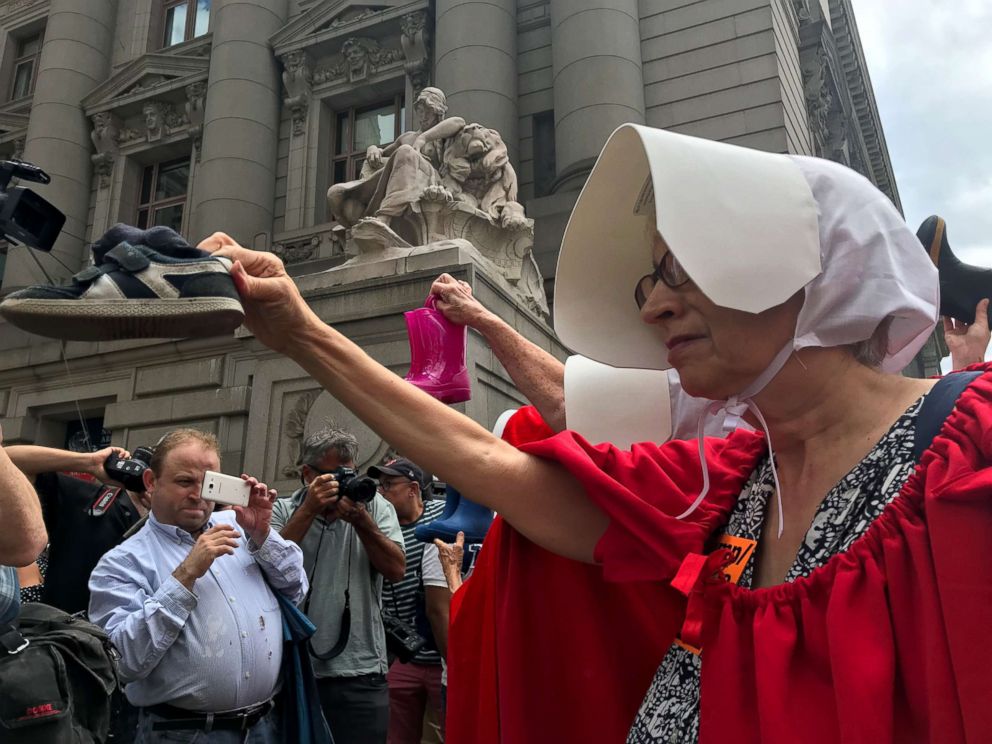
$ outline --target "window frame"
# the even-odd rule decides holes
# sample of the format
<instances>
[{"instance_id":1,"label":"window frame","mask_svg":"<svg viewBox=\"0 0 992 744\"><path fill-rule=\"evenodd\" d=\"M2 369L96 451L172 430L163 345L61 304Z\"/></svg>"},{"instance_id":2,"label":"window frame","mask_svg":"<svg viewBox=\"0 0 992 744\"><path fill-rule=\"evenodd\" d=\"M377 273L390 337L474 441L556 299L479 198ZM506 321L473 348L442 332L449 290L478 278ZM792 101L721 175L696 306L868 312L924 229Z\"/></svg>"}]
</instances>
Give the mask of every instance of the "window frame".
<instances>
[{"instance_id":1,"label":"window frame","mask_svg":"<svg viewBox=\"0 0 992 744\"><path fill-rule=\"evenodd\" d=\"M141 218L142 212L147 212L146 222L142 229L147 229L155 225L154 216L158 210L179 205L182 209L179 233L183 232L187 216L186 204L189 196L191 171L190 164L190 155L182 157L153 163L142 168L138 184L138 196L135 211L135 225L141 227ZM161 172L163 168L182 164L187 166L187 180L183 194L158 200L155 197ZM145 182L145 175L150 168L152 171L148 202L142 202L142 188Z\"/></svg>"},{"instance_id":2,"label":"window frame","mask_svg":"<svg viewBox=\"0 0 992 744\"><path fill-rule=\"evenodd\" d=\"M331 142L332 155L330 159L330 185L348 182L359 178L362 164L365 159L365 151L354 150L354 133L356 118L358 114L392 105L395 124L393 142L405 131L403 119L405 111L405 96L403 92L396 92L391 99L382 99L378 102L360 106L353 106L347 109L334 112ZM345 181L335 181L336 165L341 162L345 162ZM339 129L342 116L347 113L344 136L339 138ZM336 152L338 140L346 143L346 150L341 153Z\"/></svg>"},{"instance_id":3,"label":"window frame","mask_svg":"<svg viewBox=\"0 0 992 744\"><path fill-rule=\"evenodd\" d=\"M162 4L161 14L162 21L161 48L165 49L185 43L199 37L195 33L198 0L166 0ZM184 32L182 40L173 42L169 38L171 30L167 23L169 10L186 5L186 14ZM209 32L209 23L213 5L212 0L207 9L208 20L207 31L200 35L204 35Z\"/></svg>"},{"instance_id":4,"label":"window frame","mask_svg":"<svg viewBox=\"0 0 992 744\"><path fill-rule=\"evenodd\" d=\"M33 95L38 75L38 65L44 41L45 28L34 34L13 39L17 42L17 55L12 63L12 71L10 79L8 102L23 100ZM31 63L31 71L28 83L28 89L26 93L20 96L16 96L18 71L23 65ZM34 40L38 42L37 50L29 54L25 54L23 50L26 44Z\"/></svg>"}]
</instances>

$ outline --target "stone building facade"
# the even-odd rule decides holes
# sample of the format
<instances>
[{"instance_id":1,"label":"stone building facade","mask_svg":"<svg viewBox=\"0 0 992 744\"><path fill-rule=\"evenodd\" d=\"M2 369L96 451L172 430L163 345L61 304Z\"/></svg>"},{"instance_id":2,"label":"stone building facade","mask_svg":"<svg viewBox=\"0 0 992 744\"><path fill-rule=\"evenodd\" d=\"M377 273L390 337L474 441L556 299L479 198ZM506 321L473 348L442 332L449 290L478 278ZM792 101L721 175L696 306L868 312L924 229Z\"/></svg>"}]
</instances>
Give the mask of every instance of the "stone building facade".
<instances>
[{"instance_id":1,"label":"stone building facade","mask_svg":"<svg viewBox=\"0 0 992 744\"><path fill-rule=\"evenodd\" d=\"M330 185L357 176L368 144L384 144L413 126L412 99L428 84L446 91L450 113L500 131L519 177L521 203L535 223L534 253L548 292L552 294L557 249L567 216L600 148L616 125L631 121L772 151L820 155L847 163L873 180L899 206L899 198L849 0L223 0L9 0L0 9L0 157L24 157L48 170L53 182L40 192L67 213L66 227L51 255L33 255L24 247L5 248L2 291L69 276L86 265L88 244L116 222L172 225L194 242L218 229L282 257L319 313L402 375L409 360L401 312L420 304L434 275L447 269L471 281L480 297L553 353L564 354L541 315L521 307L497 280L456 249L336 283L320 278L349 258L346 230L329 218L324 196ZM230 473L246 466L286 489L295 481L295 456L302 434L328 417L346 426L355 422L294 365L264 349L243 329L230 338L162 342L60 343L30 337L0 322L0 415L6 440L61 446L102 439L132 447L148 443L177 424L203 427L220 436ZM485 425L521 398L479 338L469 339L477 393L463 409ZM381 456L389 446L363 431L363 460Z\"/></svg>"}]
</instances>

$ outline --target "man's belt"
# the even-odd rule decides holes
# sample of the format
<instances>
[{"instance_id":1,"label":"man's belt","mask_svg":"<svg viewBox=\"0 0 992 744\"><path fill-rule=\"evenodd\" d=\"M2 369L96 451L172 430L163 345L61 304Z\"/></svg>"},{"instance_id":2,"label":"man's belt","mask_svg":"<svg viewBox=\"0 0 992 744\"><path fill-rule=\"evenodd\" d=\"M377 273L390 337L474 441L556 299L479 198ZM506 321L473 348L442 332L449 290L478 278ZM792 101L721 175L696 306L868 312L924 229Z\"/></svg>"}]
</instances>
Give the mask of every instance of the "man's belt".
<instances>
[{"instance_id":1,"label":"man's belt","mask_svg":"<svg viewBox=\"0 0 992 744\"><path fill-rule=\"evenodd\" d=\"M237 710L220 713L207 713L187 710L166 704L161 704L145 707L144 710L166 720L153 723L152 729L157 731L178 730L200 730L207 732L214 730L223 730L246 731L257 723L273 709L274 701L270 699L262 703Z\"/></svg>"}]
</instances>

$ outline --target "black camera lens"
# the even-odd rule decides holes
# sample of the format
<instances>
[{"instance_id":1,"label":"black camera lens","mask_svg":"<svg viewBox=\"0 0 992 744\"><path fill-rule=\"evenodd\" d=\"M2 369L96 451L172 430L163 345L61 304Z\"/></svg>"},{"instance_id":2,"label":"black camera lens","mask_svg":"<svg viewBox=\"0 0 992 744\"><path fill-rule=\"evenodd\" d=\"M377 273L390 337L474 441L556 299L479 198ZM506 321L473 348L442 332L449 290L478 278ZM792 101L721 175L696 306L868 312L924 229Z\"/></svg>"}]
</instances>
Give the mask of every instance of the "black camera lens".
<instances>
[{"instance_id":1,"label":"black camera lens","mask_svg":"<svg viewBox=\"0 0 992 744\"><path fill-rule=\"evenodd\" d=\"M366 476L361 476L352 468L340 467L333 472L339 485L339 495L344 496L356 502L370 502L375 496L377 492L377 484L375 480Z\"/></svg>"},{"instance_id":2,"label":"black camera lens","mask_svg":"<svg viewBox=\"0 0 992 744\"><path fill-rule=\"evenodd\" d=\"M142 446L135 449L130 458L144 463L149 466L153 455L153 451L151 448Z\"/></svg>"}]
</instances>

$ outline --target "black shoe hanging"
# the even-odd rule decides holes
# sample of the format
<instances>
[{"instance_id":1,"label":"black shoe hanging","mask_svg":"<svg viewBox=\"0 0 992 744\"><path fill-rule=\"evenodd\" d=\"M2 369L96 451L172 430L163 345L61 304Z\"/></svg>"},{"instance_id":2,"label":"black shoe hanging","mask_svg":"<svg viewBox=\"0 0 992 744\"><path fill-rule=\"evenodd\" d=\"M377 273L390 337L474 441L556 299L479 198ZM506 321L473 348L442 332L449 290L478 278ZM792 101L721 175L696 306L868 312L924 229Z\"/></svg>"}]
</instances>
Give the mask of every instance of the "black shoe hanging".
<instances>
[{"instance_id":1,"label":"black shoe hanging","mask_svg":"<svg viewBox=\"0 0 992 744\"><path fill-rule=\"evenodd\" d=\"M979 301L986 298L992 298L992 269L963 263L952 252L949 246L945 221L941 217L934 215L927 218L921 225L917 232L917 236L929 254L931 259L938 269L938 274L940 285L940 314L969 324L974 322L975 310ZM992 325L992 306L989 307L989 320Z\"/></svg>"}]
</instances>

